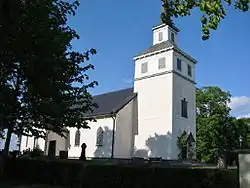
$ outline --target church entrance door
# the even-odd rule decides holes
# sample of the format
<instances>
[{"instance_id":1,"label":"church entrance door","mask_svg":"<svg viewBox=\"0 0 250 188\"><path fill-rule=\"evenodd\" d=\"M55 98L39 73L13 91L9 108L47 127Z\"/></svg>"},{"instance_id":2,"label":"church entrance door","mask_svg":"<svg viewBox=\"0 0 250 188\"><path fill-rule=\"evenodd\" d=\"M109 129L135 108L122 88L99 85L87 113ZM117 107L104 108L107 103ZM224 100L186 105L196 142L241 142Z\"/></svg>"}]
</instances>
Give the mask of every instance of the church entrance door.
<instances>
[{"instance_id":1,"label":"church entrance door","mask_svg":"<svg viewBox=\"0 0 250 188\"><path fill-rule=\"evenodd\" d=\"M50 156L54 157L56 153L56 140L51 140L49 143L48 157L49 156Z\"/></svg>"}]
</instances>

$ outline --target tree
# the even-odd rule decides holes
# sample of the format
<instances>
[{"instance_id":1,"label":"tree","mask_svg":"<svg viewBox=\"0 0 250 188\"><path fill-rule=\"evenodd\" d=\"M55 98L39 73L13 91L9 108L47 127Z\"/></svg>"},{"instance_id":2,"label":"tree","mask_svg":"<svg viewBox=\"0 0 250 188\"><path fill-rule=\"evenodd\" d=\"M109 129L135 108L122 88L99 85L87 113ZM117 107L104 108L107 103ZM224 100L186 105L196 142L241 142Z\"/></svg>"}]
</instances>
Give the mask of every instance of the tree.
<instances>
[{"instance_id":1,"label":"tree","mask_svg":"<svg viewBox=\"0 0 250 188\"><path fill-rule=\"evenodd\" d=\"M187 136L187 132L185 131L183 131L177 138L177 146L179 150L178 157L178 159L186 159L187 153L187 144L186 140Z\"/></svg>"},{"instance_id":2,"label":"tree","mask_svg":"<svg viewBox=\"0 0 250 188\"><path fill-rule=\"evenodd\" d=\"M163 4L163 5L167 10L167 14L162 14L162 19L164 23L167 23L168 18L171 17L187 16L191 14L191 10L195 9L195 8L199 9L202 14L201 18L202 30L202 39L205 40L209 39L210 31L212 30L216 30L221 20L225 18L227 14L226 11L226 7L229 6L229 7L234 6L235 9L238 10L245 12L249 10L249 6L250 2L249 0L238 0L234 1L228 0L220 1L216 0L212 1L202 0L197 1L195 0L181 0L183 1L175 0L162 0Z\"/></svg>"},{"instance_id":3,"label":"tree","mask_svg":"<svg viewBox=\"0 0 250 188\"><path fill-rule=\"evenodd\" d=\"M206 162L215 162L218 156L218 152L226 151L230 151L239 147L239 139L241 135L245 141L248 133L248 126L242 121L234 118L230 116L230 108L227 106L230 101L230 93L224 91L217 87L204 87L197 89L196 93L197 103L197 157Z\"/></svg>"},{"instance_id":4,"label":"tree","mask_svg":"<svg viewBox=\"0 0 250 188\"><path fill-rule=\"evenodd\" d=\"M238 127L242 129L243 126L244 128L244 129L246 132L245 138L244 135L241 135L242 139L242 147L247 148L249 148L250 146L250 118L241 118L236 120L238 121L236 122L238 126Z\"/></svg>"},{"instance_id":5,"label":"tree","mask_svg":"<svg viewBox=\"0 0 250 188\"><path fill-rule=\"evenodd\" d=\"M0 121L1 129L7 129L5 148L5 153L8 153L11 136L14 133L18 135L27 135L41 137L45 137L45 130L50 130L63 136L64 127L69 127L88 128L87 123L90 120L83 115L93 110L96 105L92 103L92 97L88 91L89 87L93 87L98 83L94 81L90 81L86 71L95 68L90 64L83 64L89 59L89 55L97 53L93 48L84 53L76 52L72 50L71 41L74 39L79 39L79 35L71 28L67 24L67 16L74 15L79 4L78 0L71 3L61 0L50 0L28 1L5 0L0 2L0 34L1 38L0 53Z\"/></svg>"}]
</instances>

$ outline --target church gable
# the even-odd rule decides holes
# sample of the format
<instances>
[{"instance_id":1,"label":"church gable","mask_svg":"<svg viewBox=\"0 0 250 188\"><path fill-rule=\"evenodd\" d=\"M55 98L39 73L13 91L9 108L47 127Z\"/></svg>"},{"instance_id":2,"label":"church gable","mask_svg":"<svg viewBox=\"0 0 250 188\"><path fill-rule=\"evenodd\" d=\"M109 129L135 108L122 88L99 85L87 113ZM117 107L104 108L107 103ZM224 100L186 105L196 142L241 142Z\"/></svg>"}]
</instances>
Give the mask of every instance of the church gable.
<instances>
[{"instance_id":1,"label":"church gable","mask_svg":"<svg viewBox=\"0 0 250 188\"><path fill-rule=\"evenodd\" d=\"M95 108L93 112L87 115L87 116L91 117L95 117L109 115L112 113L116 113L122 108L137 95L133 92L133 88L126 88L128 89L124 89L112 92L106 93L99 95L93 97L93 102L97 104L99 108Z\"/></svg>"}]
</instances>

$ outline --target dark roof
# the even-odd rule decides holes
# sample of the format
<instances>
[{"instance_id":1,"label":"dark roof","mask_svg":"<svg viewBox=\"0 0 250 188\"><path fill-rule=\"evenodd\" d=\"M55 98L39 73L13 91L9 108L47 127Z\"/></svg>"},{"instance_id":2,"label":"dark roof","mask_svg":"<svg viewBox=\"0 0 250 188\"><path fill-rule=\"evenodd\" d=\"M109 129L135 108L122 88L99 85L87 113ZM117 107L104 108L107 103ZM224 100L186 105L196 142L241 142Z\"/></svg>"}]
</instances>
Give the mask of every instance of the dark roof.
<instances>
[{"instance_id":1,"label":"dark roof","mask_svg":"<svg viewBox=\"0 0 250 188\"><path fill-rule=\"evenodd\" d=\"M142 52L136 56L135 57L141 56L151 53L162 50L173 47L174 51L175 50L191 61L195 63L197 62L196 60L182 50L176 46L176 45L169 41L165 41L160 43L159 43L152 46L143 52Z\"/></svg>"},{"instance_id":2,"label":"dark roof","mask_svg":"<svg viewBox=\"0 0 250 188\"><path fill-rule=\"evenodd\" d=\"M165 41L160 43L159 43L152 46L146 50L137 55L137 56L146 55L146 54L161 50L167 48L173 47L175 45L169 41Z\"/></svg>"},{"instance_id":3,"label":"dark roof","mask_svg":"<svg viewBox=\"0 0 250 188\"><path fill-rule=\"evenodd\" d=\"M98 104L98 108L95 108L93 113L92 113L87 116L98 116L111 114L112 112L116 113L125 105L132 99L134 98L136 94L132 91L135 89L131 88L126 88L128 89L124 89L116 91L106 93L94 96L93 97L93 102Z\"/></svg>"}]
</instances>

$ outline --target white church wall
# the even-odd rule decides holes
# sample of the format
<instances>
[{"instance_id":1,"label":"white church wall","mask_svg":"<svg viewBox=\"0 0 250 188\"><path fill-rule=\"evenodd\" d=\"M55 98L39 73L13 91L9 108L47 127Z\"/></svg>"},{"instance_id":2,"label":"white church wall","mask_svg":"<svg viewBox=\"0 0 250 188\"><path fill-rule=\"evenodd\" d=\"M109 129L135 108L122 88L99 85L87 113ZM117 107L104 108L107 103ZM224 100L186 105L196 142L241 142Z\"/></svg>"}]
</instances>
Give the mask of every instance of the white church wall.
<instances>
[{"instance_id":1,"label":"white church wall","mask_svg":"<svg viewBox=\"0 0 250 188\"><path fill-rule=\"evenodd\" d=\"M34 145L34 141L35 137L22 136L21 139L20 151L22 152L28 149L33 150L35 146ZM37 141L39 149L42 149L40 150L44 151L45 145L45 140L43 138L39 138Z\"/></svg>"},{"instance_id":2,"label":"white church wall","mask_svg":"<svg viewBox=\"0 0 250 188\"><path fill-rule=\"evenodd\" d=\"M134 130L133 126L137 128L137 123L136 119L138 119L132 114L136 113L136 109L134 109L134 103L136 103L136 98L132 100L117 113L116 118L116 125L115 138L115 142L114 157L117 158L129 158L133 155L134 147Z\"/></svg>"},{"instance_id":3,"label":"white church wall","mask_svg":"<svg viewBox=\"0 0 250 188\"><path fill-rule=\"evenodd\" d=\"M195 109L196 103L196 91L195 84L194 84L178 75L174 74L173 77L173 86L174 84L173 91L173 103L175 104L173 107L173 144L174 144L173 148L174 153L173 154L174 157L177 157L178 151L177 144L176 146L177 138L181 133L181 132L185 130L188 131L190 130L195 138L196 138L196 107ZM181 116L181 101L184 97L185 98L187 102L187 108L188 118L185 118Z\"/></svg>"},{"instance_id":4,"label":"white church wall","mask_svg":"<svg viewBox=\"0 0 250 188\"><path fill-rule=\"evenodd\" d=\"M172 62L173 56L173 52L170 50L168 51L151 56L150 56L146 58L139 59L135 61L135 76L134 74L135 79L138 79L146 76L150 76L154 74L164 73L163 72L174 70L173 69L173 60ZM165 61L166 67L162 69L159 69L158 66L158 62L160 58L162 58L165 57ZM148 65L147 69L149 70L145 73L141 73L141 67L142 63L145 63L146 61Z\"/></svg>"},{"instance_id":5,"label":"white church wall","mask_svg":"<svg viewBox=\"0 0 250 188\"><path fill-rule=\"evenodd\" d=\"M81 136L80 137L80 146L75 146L75 133L77 129L75 128L67 128L70 132L70 148L68 154L70 158L79 158L81 154L81 144L85 142L87 146L86 151L86 157L110 157L111 155L112 134L113 126L113 119L111 118L100 118L95 122L89 122L88 126L90 126L90 129L80 129ZM103 146L97 148L96 144L97 130L101 126L104 131Z\"/></svg>"},{"instance_id":6,"label":"white church wall","mask_svg":"<svg viewBox=\"0 0 250 188\"><path fill-rule=\"evenodd\" d=\"M68 149L68 145L67 138L61 136L53 132L49 131L48 135L47 136L47 145L46 149L45 154L48 155L49 146L49 142L55 140L56 140L56 144L55 155L58 156L59 156L61 150L62 151L67 151Z\"/></svg>"},{"instance_id":7,"label":"white church wall","mask_svg":"<svg viewBox=\"0 0 250 188\"><path fill-rule=\"evenodd\" d=\"M168 140L156 141L151 148L146 147L146 142L150 137L154 137L156 134L161 135L161 139L162 138L167 135L168 132L172 133L172 97L173 99L172 90L172 74L168 73L156 76L144 79L134 81L134 91L137 92L138 102L138 135L135 136L135 145L136 149L149 149L149 155L156 157L160 155L164 158L169 158L170 155L169 150L169 143L161 143ZM156 60L148 63L157 64ZM168 64L172 64L172 61L169 62L167 61Z\"/></svg>"}]
</instances>

